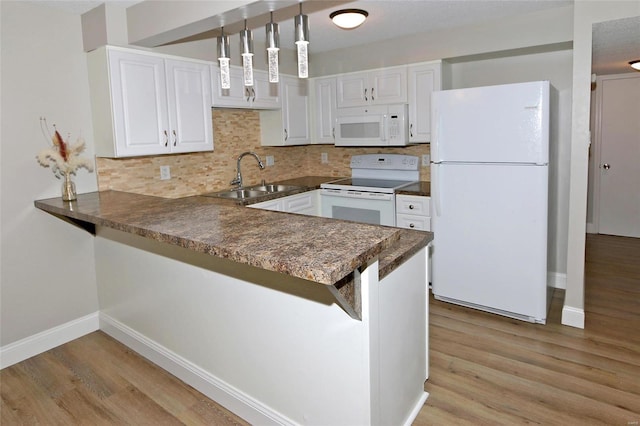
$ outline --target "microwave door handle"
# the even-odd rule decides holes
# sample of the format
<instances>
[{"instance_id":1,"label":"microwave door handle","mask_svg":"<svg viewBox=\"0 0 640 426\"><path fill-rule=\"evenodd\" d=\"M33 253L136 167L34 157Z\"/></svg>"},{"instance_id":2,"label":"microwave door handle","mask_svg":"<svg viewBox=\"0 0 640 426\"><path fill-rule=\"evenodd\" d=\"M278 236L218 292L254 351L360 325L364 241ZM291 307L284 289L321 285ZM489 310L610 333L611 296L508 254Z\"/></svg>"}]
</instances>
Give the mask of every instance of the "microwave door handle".
<instances>
[{"instance_id":1,"label":"microwave door handle","mask_svg":"<svg viewBox=\"0 0 640 426\"><path fill-rule=\"evenodd\" d=\"M381 140L383 141L387 141L388 137L387 133L388 131L388 122L387 124L388 117L385 113L382 120L381 121Z\"/></svg>"}]
</instances>

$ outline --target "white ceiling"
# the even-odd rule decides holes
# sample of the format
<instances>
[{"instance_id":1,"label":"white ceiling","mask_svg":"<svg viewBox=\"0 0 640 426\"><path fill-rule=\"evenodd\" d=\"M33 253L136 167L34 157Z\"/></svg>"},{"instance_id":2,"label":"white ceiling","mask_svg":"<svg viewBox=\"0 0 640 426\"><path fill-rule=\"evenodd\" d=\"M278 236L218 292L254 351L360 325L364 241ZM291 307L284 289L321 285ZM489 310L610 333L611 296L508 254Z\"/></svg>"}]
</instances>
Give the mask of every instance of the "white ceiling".
<instances>
[{"instance_id":1,"label":"white ceiling","mask_svg":"<svg viewBox=\"0 0 640 426\"><path fill-rule=\"evenodd\" d=\"M511 16L574 4L572 0L368 0L359 0L347 2L342 7L365 9L369 14L367 21L358 28L351 30L340 30L332 24L328 15L339 7L309 12L305 11L305 2L311 10L321 8L322 1L305 0L302 5L304 13L309 16L310 38L313 50L319 52L350 47L386 39L486 22L498 19L507 19ZM594 25L593 58L593 69L596 74L608 74L629 72L628 61L640 58L640 17L602 23ZM72 13L82 14L104 2L96 0L38 0L34 2L64 9ZM293 19L287 19L279 22L281 46L293 46ZM253 29L256 42L264 40L263 27ZM105 0L119 3L126 7L139 2L135 0ZM272 1L276 8L279 1Z\"/></svg>"}]
</instances>

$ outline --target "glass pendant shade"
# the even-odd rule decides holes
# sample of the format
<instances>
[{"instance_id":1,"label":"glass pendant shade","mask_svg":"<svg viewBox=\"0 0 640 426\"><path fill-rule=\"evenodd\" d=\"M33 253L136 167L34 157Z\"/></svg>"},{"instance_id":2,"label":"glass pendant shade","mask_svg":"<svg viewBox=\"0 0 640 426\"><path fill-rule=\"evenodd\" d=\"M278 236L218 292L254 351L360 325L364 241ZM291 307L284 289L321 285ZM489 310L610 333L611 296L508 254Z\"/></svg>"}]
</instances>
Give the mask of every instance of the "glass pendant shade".
<instances>
[{"instance_id":1,"label":"glass pendant shade","mask_svg":"<svg viewBox=\"0 0 640 426\"><path fill-rule=\"evenodd\" d=\"M309 37L308 16L301 13L294 18L295 30L295 43L297 47L298 69L298 78L308 78L308 51Z\"/></svg>"},{"instance_id":2,"label":"glass pendant shade","mask_svg":"<svg viewBox=\"0 0 640 426\"><path fill-rule=\"evenodd\" d=\"M220 72L220 83L222 89L230 89L230 70L229 66L230 62L229 41L229 37L223 34L217 38L217 43L218 57Z\"/></svg>"},{"instance_id":3,"label":"glass pendant shade","mask_svg":"<svg viewBox=\"0 0 640 426\"><path fill-rule=\"evenodd\" d=\"M240 32L241 53L242 57L243 68L244 86L253 86L254 82L253 75L253 38L251 30L245 29Z\"/></svg>"},{"instance_id":4,"label":"glass pendant shade","mask_svg":"<svg viewBox=\"0 0 640 426\"><path fill-rule=\"evenodd\" d=\"M277 83L279 80L279 61L278 57L279 53L279 35L278 24L272 22L267 24L266 25L266 43L268 55L268 74L270 83Z\"/></svg>"}]
</instances>

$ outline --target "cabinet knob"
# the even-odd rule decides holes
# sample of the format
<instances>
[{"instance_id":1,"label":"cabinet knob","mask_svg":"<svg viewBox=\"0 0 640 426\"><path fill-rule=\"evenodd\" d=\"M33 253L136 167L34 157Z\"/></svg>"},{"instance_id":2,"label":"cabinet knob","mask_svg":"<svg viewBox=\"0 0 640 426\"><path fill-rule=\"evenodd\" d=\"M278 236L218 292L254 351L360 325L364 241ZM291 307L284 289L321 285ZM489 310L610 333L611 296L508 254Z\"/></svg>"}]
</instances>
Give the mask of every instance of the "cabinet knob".
<instances>
[{"instance_id":1,"label":"cabinet knob","mask_svg":"<svg viewBox=\"0 0 640 426\"><path fill-rule=\"evenodd\" d=\"M410 223L409 226L411 228L415 228L415 224L414 223Z\"/></svg>"},{"instance_id":2,"label":"cabinet knob","mask_svg":"<svg viewBox=\"0 0 640 426\"><path fill-rule=\"evenodd\" d=\"M606 163L602 165L602 168L606 170L609 170L611 166L609 165L611 164Z\"/></svg>"},{"instance_id":3,"label":"cabinet knob","mask_svg":"<svg viewBox=\"0 0 640 426\"><path fill-rule=\"evenodd\" d=\"M409 205L409 209L412 210L415 208L414 205Z\"/></svg>"}]
</instances>

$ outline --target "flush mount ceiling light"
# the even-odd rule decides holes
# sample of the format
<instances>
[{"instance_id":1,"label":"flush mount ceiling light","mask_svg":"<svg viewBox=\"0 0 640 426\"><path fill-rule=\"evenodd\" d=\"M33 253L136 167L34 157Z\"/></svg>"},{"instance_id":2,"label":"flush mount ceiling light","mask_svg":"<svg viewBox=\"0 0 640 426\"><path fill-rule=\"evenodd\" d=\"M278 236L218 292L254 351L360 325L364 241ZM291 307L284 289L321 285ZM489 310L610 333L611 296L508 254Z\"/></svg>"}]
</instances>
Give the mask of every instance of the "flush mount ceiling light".
<instances>
[{"instance_id":1,"label":"flush mount ceiling light","mask_svg":"<svg viewBox=\"0 0 640 426\"><path fill-rule=\"evenodd\" d=\"M368 16L368 12L364 10L358 9L342 9L334 12L330 14L330 18L335 25L343 29L353 29L361 25L365 21Z\"/></svg>"},{"instance_id":2,"label":"flush mount ceiling light","mask_svg":"<svg viewBox=\"0 0 640 426\"><path fill-rule=\"evenodd\" d=\"M637 60L631 61L630 60L629 64L631 67L638 71L640 71L640 59Z\"/></svg>"}]
</instances>

